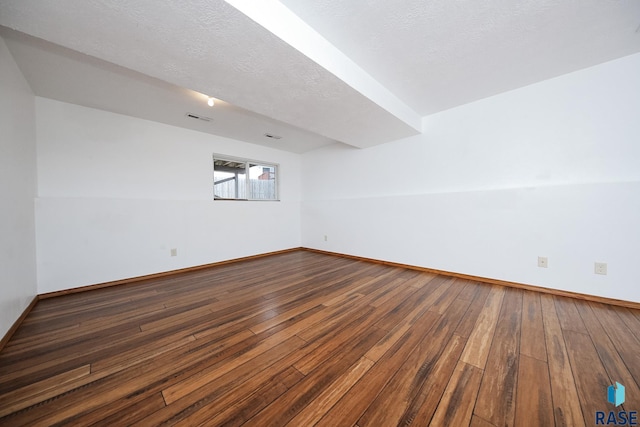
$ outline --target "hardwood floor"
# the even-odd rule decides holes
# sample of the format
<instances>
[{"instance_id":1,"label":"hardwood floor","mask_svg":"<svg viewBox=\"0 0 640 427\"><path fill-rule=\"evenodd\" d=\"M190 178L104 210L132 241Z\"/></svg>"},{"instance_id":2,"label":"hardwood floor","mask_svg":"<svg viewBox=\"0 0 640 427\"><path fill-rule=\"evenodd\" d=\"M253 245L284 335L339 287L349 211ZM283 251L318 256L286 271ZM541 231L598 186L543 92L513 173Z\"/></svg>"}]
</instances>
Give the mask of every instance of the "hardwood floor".
<instances>
[{"instance_id":1,"label":"hardwood floor","mask_svg":"<svg viewBox=\"0 0 640 427\"><path fill-rule=\"evenodd\" d=\"M39 301L0 354L0 425L155 425L358 426L424 425L445 426L570 426L595 425L595 411L640 411L640 311L476 282L303 251L297 251L133 284L101 289ZM607 387L617 381L626 387L626 403L617 408L607 402Z\"/></svg>"}]
</instances>

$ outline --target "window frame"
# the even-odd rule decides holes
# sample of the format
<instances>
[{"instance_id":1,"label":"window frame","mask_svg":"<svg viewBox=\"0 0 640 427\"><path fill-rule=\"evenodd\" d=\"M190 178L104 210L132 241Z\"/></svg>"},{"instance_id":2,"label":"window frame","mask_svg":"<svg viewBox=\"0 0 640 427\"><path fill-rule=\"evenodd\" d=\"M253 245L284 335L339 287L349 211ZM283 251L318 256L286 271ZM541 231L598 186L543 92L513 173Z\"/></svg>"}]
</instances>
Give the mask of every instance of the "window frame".
<instances>
[{"instance_id":1,"label":"window frame","mask_svg":"<svg viewBox=\"0 0 640 427\"><path fill-rule=\"evenodd\" d=\"M213 188L213 201L256 201L263 202L280 201L280 165L277 163L263 161L237 157L214 153L212 156ZM275 173L274 178L274 198L254 198L250 197L242 198L232 198L216 197L215 192L215 178L216 166L215 164L218 160L244 164L245 182L245 195L252 196L251 189L250 166L263 166L273 168Z\"/></svg>"}]
</instances>

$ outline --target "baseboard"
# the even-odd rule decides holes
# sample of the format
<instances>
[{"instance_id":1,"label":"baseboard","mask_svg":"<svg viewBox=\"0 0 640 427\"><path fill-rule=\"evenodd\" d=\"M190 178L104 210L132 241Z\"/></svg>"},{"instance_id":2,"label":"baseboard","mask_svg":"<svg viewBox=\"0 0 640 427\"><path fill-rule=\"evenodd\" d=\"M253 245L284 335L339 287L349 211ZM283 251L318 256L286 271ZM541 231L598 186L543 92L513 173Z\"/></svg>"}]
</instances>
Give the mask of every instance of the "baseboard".
<instances>
[{"instance_id":1,"label":"baseboard","mask_svg":"<svg viewBox=\"0 0 640 427\"><path fill-rule=\"evenodd\" d=\"M40 297L35 296L17 320L13 324L7 332L0 341L0 352L8 342L30 312L36 304Z\"/></svg>"},{"instance_id":2,"label":"baseboard","mask_svg":"<svg viewBox=\"0 0 640 427\"><path fill-rule=\"evenodd\" d=\"M489 284L493 284L560 296L600 303L623 307L640 310L640 303L597 296L537 286L471 275L405 264L345 254L303 247L301 249L306 251L335 256L356 260L386 265L442 275L476 281Z\"/></svg>"},{"instance_id":3,"label":"baseboard","mask_svg":"<svg viewBox=\"0 0 640 427\"><path fill-rule=\"evenodd\" d=\"M46 299L76 293L109 287L122 285L180 274L206 269L227 264L235 263L249 260L292 252L301 250L301 247L287 249L264 253L250 256L231 259L202 265L195 266L135 277L85 286L57 291L41 294L37 297L41 299Z\"/></svg>"}]
</instances>

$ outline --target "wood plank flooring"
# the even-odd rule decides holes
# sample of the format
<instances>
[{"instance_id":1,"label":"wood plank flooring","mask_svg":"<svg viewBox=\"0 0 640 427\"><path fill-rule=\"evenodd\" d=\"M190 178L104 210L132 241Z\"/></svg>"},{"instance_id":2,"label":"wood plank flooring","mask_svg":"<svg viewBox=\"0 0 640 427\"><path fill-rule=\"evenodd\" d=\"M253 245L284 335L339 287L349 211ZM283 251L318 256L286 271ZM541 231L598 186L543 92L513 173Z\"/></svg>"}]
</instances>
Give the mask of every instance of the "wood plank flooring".
<instances>
[{"instance_id":1,"label":"wood plank flooring","mask_svg":"<svg viewBox=\"0 0 640 427\"><path fill-rule=\"evenodd\" d=\"M165 425L332 426L572 426L595 425L595 411L640 411L640 311L476 282L305 251L296 251L148 281L40 300L0 354L0 425L21 426L82 425ZM626 402L616 409L606 401L606 388L617 381L626 386Z\"/></svg>"}]
</instances>

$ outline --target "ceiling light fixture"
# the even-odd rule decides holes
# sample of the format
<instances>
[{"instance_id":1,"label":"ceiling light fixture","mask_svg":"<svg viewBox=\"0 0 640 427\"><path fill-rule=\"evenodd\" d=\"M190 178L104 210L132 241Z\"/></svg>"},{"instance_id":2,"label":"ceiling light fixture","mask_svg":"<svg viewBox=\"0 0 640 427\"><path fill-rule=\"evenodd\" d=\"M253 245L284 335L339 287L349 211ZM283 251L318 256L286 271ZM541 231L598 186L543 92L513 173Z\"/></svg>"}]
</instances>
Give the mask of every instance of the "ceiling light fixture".
<instances>
[{"instance_id":1,"label":"ceiling light fixture","mask_svg":"<svg viewBox=\"0 0 640 427\"><path fill-rule=\"evenodd\" d=\"M214 105L214 99L211 97L209 97L207 103L210 107L213 107Z\"/></svg>"}]
</instances>

